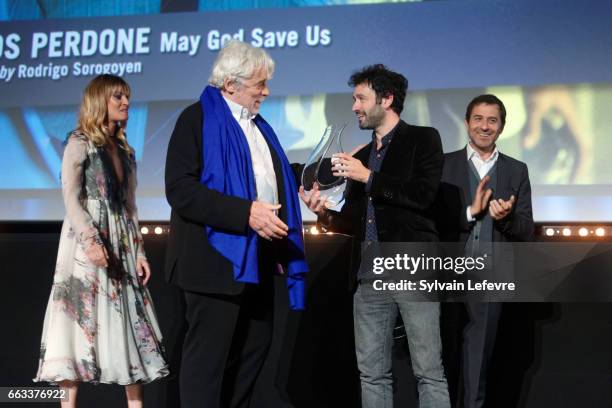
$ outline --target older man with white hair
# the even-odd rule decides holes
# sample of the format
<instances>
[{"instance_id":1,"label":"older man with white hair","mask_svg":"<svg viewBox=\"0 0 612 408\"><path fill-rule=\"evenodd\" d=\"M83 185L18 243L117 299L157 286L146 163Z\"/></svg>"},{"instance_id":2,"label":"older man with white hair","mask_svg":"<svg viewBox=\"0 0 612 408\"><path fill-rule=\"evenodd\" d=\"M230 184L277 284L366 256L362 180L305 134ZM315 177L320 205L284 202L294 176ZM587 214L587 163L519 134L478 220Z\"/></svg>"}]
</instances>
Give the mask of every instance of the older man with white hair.
<instances>
[{"instance_id":1,"label":"older man with white hair","mask_svg":"<svg viewBox=\"0 0 612 408\"><path fill-rule=\"evenodd\" d=\"M274 62L265 51L242 42L232 41L221 50L213 66L209 81L198 101L185 109L177 121L168 148L165 177L167 199L172 209L170 234L166 259L166 279L181 288L184 294L188 327L184 343L180 373L180 394L182 407L247 407L271 340L273 295L273 274L281 271L286 277L291 309L302 309L304 305L304 274L307 270L305 259L297 188L292 169L273 130L259 114L260 106L269 94L268 83L274 71Z\"/></svg>"}]
</instances>

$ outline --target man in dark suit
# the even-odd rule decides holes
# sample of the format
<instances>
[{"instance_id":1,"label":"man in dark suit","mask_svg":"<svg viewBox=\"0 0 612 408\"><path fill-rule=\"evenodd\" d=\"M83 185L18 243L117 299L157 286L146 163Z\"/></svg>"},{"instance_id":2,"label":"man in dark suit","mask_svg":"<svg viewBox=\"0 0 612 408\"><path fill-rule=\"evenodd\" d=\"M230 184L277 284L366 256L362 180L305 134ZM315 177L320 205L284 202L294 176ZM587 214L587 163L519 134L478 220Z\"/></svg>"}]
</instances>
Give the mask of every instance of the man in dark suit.
<instances>
[{"instance_id":1,"label":"man in dark suit","mask_svg":"<svg viewBox=\"0 0 612 408\"><path fill-rule=\"evenodd\" d=\"M372 130L372 142L352 156L348 154L339 154L334 162L334 175L347 177L348 182L345 192L345 202L340 212L325 209L325 198L315 189L307 195L301 189L300 196L318 216L318 222L324 228L353 235L360 242L429 242L438 240L431 209L441 176L443 156L439 134L435 129L409 125L400 119L407 88L407 80L402 75L389 70L382 65L373 65L353 74L348 84L354 88L352 109L358 119L360 128ZM354 297L354 317L357 360L360 373L363 408L388 408L393 406L393 384L391 368L391 353L395 321L398 313L402 316L410 349L413 370L418 383L420 407L449 407L447 384L442 366L439 318L439 302L414 302L404 293L376 292L373 287L371 268L367 274L365 264L354 277L357 287Z\"/></svg>"},{"instance_id":2,"label":"man in dark suit","mask_svg":"<svg viewBox=\"0 0 612 408\"><path fill-rule=\"evenodd\" d=\"M303 309L304 274L307 270L303 252L302 227L296 184L292 170L273 130L258 114L260 106L269 93L267 83L274 70L274 62L264 50L233 40L219 54L213 66L209 82L198 102L186 108L178 119L169 144L166 165L166 196L172 209L170 233L166 261L166 279L183 290L188 328L184 342L179 382L182 407L247 407L271 340L273 293L273 274L280 271L286 275L291 309Z\"/></svg>"},{"instance_id":3,"label":"man in dark suit","mask_svg":"<svg viewBox=\"0 0 612 408\"><path fill-rule=\"evenodd\" d=\"M466 254L478 256L491 251L493 242L532 241L534 234L530 183L526 164L499 152L496 142L504 128L506 117L505 105L495 95L480 95L471 101L466 109L465 122L470 141L464 149L445 154L441 191L444 191L443 228L440 232L443 240L465 243ZM488 366L493 350L502 303L467 301L466 305L469 321L463 333L463 350L462 354L464 393L464 407L475 408L484 406ZM488 273L500 275L495 265ZM498 263L497 268L504 267Z\"/></svg>"}]
</instances>

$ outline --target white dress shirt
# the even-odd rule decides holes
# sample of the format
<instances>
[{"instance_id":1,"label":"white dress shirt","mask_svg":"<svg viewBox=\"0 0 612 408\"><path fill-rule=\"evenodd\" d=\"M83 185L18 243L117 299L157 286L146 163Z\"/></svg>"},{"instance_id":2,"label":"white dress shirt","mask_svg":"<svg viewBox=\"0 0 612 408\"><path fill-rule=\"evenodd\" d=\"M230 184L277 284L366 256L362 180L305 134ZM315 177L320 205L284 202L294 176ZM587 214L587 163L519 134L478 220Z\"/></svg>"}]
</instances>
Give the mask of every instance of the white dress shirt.
<instances>
[{"instance_id":1,"label":"white dress shirt","mask_svg":"<svg viewBox=\"0 0 612 408\"><path fill-rule=\"evenodd\" d=\"M264 137L253 121L254 115L250 113L247 109L236 103L224 97L224 99L228 105L232 114L239 124L243 131L249 146L252 161L257 193L257 200L272 204L278 204L278 191L273 163L270 151L267 143Z\"/></svg>"},{"instance_id":2,"label":"white dress shirt","mask_svg":"<svg viewBox=\"0 0 612 408\"><path fill-rule=\"evenodd\" d=\"M486 160L482 159L478 152L472 148L471 144L469 142L466 147L467 155L467 160L472 162L478 173L480 181L488 173L495 164L498 158L499 153L496 145L493 152ZM470 206L467 206L466 213L467 218L468 222L472 222L476 220L472 215L470 210Z\"/></svg>"}]
</instances>

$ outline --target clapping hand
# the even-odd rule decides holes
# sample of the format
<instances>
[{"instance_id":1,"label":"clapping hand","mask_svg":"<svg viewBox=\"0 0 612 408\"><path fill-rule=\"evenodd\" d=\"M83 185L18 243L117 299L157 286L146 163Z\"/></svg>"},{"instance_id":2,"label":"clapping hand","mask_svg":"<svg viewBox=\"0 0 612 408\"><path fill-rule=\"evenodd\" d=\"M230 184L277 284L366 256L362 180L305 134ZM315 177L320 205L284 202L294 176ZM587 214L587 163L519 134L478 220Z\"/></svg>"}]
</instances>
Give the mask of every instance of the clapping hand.
<instances>
[{"instance_id":1,"label":"clapping hand","mask_svg":"<svg viewBox=\"0 0 612 408\"><path fill-rule=\"evenodd\" d=\"M512 195L509 200L498 199L496 200L492 200L489 205L489 213L494 220L501 220L509 215L513 207L515 201L515 197L516 196Z\"/></svg>"},{"instance_id":2,"label":"clapping hand","mask_svg":"<svg viewBox=\"0 0 612 408\"><path fill-rule=\"evenodd\" d=\"M473 201L470 207L470 213L472 217L476 217L486 209L489 207L489 201L491 197L492 193L492 189L489 188L485 190L485 186L491 178L488 176L484 176L481 180L478 185L475 193Z\"/></svg>"}]
</instances>

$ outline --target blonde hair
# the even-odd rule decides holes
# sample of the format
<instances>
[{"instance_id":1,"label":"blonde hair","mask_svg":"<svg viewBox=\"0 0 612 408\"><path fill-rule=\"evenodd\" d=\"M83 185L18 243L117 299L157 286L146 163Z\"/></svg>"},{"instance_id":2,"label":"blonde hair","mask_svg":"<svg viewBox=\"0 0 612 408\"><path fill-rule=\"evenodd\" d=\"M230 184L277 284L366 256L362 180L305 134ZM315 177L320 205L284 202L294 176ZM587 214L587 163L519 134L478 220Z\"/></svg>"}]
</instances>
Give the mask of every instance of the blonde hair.
<instances>
[{"instance_id":1,"label":"blonde hair","mask_svg":"<svg viewBox=\"0 0 612 408\"><path fill-rule=\"evenodd\" d=\"M108 102L115 91L119 88L129 99L131 91L129 85L121 78L117 76L108 74L104 74L96 77L88 83L83 93L83 98L80 108L77 126L77 130L81 132L98 147L102 147L106 145L112 135L109 134L108 125ZM126 138L125 129L126 123L119 123L115 135L121 148L129 152L131 151Z\"/></svg>"}]
</instances>

